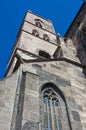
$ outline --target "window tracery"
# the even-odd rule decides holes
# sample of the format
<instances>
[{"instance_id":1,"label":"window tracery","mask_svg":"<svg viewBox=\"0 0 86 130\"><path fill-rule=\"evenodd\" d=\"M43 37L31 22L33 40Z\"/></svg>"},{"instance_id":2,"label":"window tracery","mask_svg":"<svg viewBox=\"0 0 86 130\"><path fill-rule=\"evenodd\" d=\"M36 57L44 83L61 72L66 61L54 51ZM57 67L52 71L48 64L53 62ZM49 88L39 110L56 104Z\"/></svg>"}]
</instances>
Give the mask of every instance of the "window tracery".
<instances>
[{"instance_id":1,"label":"window tracery","mask_svg":"<svg viewBox=\"0 0 86 130\"><path fill-rule=\"evenodd\" d=\"M56 94L50 89L47 90L42 93L43 95L43 100L42 98L43 102L43 116L42 120L43 118L43 122L42 126L43 128L41 129L46 130L61 130L61 126L60 113L60 106L58 98Z\"/></svg>"}]
</instances>

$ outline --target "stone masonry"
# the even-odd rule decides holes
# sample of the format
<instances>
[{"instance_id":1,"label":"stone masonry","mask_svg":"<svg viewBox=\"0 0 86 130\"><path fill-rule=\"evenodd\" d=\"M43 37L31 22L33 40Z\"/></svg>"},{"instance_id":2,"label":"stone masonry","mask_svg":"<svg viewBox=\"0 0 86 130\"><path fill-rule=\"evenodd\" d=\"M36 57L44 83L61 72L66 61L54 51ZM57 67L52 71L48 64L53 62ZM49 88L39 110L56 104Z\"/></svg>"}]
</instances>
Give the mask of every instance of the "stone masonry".
<instances>
[{"instance_id":1,"label":"stone masonry","mask_svg":"<svg viewBox=\"0 0 86 130\"><path fill-rule=\"evenodd\" d=\"M6 73L4 79L0 81L0 130L43 130L43 116L40 111L41 111L42 97L41 99L42 91L48 88L54 89L59 99L60 107L59 106L60 112L60 126L58 130L86 130L86 78L83 72L84 67L77 56L77 52L75 48L71 39L69 38L65 39L55 33L54 28L52 22L34 14L30 11L27 11L26 15L23 22L19 32L17 38L16 42L12 51L12 54L9 60ZM55 130L53 126L51 130ZM44 40L44 33L46 37ZM33 33L34 29L36 33Z\"/></svg>"}]
</instances>

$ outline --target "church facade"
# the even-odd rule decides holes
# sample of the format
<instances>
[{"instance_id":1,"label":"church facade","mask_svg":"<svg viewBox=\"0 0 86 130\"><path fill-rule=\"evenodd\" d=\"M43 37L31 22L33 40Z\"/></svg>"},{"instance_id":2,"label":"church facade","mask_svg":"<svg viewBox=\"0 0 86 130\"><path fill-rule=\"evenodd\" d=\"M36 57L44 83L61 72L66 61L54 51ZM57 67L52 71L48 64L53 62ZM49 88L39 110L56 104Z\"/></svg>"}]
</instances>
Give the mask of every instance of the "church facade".
<instances>
[{"instance_id":1,"label":"church facade","mask_svg":"<svg viewBox=\"0 0 86 130\"><path fill-rule=\"evenodd\" d=\"M71 26L66 34L66 38L62 38L61 36L56 34L53 26L52 22L32 13L31 11L27 11L24 19L20 29L9 60L5 76L5 78L0 81L0 130L86 130L86 81L85 70L86 66L85 59L84 55L79 52L77 48L79 48L78 41L84 44L80 44L83 49L83 53L85 54L85 50L83 46L86 43L79 41L78 35L76 33L76 27L75 29L75 33L72 33L73 31L72 25L75 26L79 18L78 16ZM85 16L84 10L86 13L85 3L78 15L83 15L83 26L82 31L86 24L85 20L86 14ZM86 41L84 34L83 36L85 41ZM81 31L79 36L82 36ZM82 22L78 23L82 25ZM77 27L77 32L79 29Z\"/></svg>"}]
</instances>

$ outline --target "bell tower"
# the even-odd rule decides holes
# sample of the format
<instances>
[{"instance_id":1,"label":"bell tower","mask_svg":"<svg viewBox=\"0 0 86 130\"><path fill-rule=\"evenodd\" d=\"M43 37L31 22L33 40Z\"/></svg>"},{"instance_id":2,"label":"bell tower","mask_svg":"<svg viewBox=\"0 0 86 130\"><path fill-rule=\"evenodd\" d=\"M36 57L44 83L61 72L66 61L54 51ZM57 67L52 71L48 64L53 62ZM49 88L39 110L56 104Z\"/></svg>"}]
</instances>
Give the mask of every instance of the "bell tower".
<instances>
[{"instance_id":1,"label":"bell tower","mask_svg":"<svg viewBox=\"0 0 86 130\"><path fill-rule=\"evenodd\" d=\"M37 59L44 59L49 58L47 59L53 58L54 51L56 50L57 46L56 36L53 26L52 22L48 20L46 20L40 17L33 14L32 13L31 11L27 11L26 15L23 22L18 34L17 39L17 40L13 49L13 50L12 54L8 63L8 66L7 71L8 75L15 71L18 67L20 64L19 62L25 61ZM19 60L20 57L20 61ZM22 61L21 59L22 57ZM10 65L10 69L9 67Z\"/></svg>"},{"instance_id":2,"label":"bell tower","mask_svg":"<svg viewBox=\"0 0 86 130\"><path fill-rule=\"evenodd\" d=\"M86 66L81 64L80 60L77 56L77 52L74 46L73 42L69 37L65 38L55 33L55 31L52 22L32 13L31 11L27 11L24 19L16 39L8 64L6 72L4 79L0 81L0 126L1 130L85 130L86 120L85 121L86 107L86 81L84 73L83 75L83 70Z\"/></svg>"}]
</instances>

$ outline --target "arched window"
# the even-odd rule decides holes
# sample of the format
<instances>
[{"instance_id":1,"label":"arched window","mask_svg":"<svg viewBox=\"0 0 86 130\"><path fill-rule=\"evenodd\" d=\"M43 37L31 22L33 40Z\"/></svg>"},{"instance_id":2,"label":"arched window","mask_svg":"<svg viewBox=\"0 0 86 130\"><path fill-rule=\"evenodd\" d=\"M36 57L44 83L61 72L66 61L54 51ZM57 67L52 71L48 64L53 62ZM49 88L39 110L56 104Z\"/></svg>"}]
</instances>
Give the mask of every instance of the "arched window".
<instances>
[{"instance_id":1,"label":"arched window","mask_svg":"<svg viewBox=\"0 0 86 130\"><path fill-rule=\"evenodd\" d=\"M43 37L44 40L49 41L50 41L49 38L50 37L46 34L44 34Z\"/></svg>"},{"instance_id":2,"label":"arched window","mask_svg":"<svg viewBox=\"0 0 86 130\"><path fill-rule=\"evenodd\" d=\"M38 21L35 22L35 23L37 27L43 28L42 27L42 26L40 22Z\"/></svg>"},{"instance_id":3,"label":"arched window","mask_svg":"<svg viewBox=\"0 0 86 130\"><path fill-rule=\"evenodd\" d=\"M42 21L39 19L35 19L35 25L38 27L42 28L43 24L44 25L43 21Z\"/></svg>"},{"instance_id":4,"label":"arched window","mask_svg":"<svg viewBox=\"0 0 86 130\"><path fill-rule=\"evenodd\" d=\"M43 57L47 59L50 59L50 55L46 52L41 50L39 52L39 56Z\"/></svg>"},{"instance_id":5,"label":"arched window","mask_svg":"<svg viewBox=\"0 0 86 130\"><path fill-rule=\"evenodd\" d=\"M42 92L42 108L41 106L42 110L41 112L42 116L42 126L41 126L43 130L61 130L61 126L60 113L60 105L58 97L55 92L51 89L48 89Z\"/></svg>"},{"instance_id":6,"label":"arched window","mask_svg":"<svg viewBox=\"0 0 86 130\"><path fill-rule=\"evenodd\" d=\"M37 30L33 30L32 33L33 35L39 37L39 34Z\"/></svg>"}]
</instances>

